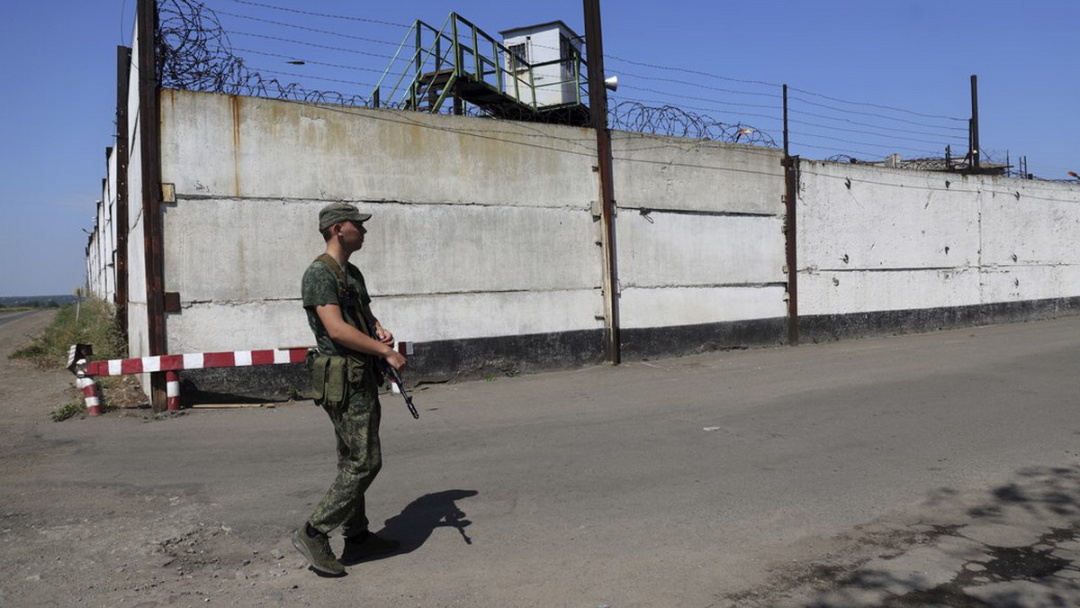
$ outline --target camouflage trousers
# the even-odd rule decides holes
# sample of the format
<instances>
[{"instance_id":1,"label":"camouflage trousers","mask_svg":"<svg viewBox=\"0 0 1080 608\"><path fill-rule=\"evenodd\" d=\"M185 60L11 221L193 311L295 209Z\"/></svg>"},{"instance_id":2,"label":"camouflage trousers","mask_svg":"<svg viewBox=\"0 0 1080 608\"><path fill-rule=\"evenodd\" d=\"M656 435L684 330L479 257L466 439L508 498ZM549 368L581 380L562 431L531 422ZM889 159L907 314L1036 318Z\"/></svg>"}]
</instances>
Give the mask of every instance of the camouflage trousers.
<instances>
[{"instance_id":1,"label":"camouflage trousers","mask_svg":"<svg viewBox=\"0 0 1080 608\"><path fill-rule=\"evenodd\" d=\"M350 386L347 397L341 404L318 403L327 413L332 421L336 437L338 461L338 473L333 483L310 517L309 522L314 529L325 534L339 527L346 537L356 536L368 530L368 523L365 508L365 492L381 469L382 463L379 429L381 416L377 382L370 373L364 375L360 386Z\"/></svg>"}]
</instances>

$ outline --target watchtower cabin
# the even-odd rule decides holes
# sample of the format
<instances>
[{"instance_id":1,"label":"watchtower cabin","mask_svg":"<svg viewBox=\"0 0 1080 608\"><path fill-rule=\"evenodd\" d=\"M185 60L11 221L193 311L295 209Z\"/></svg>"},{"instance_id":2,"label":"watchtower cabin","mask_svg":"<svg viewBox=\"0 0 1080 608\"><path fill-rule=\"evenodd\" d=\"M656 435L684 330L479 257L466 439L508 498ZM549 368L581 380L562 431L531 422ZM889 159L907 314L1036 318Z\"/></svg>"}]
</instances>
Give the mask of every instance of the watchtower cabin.
<instances>
[{"instance_id":1,"label":"watchtower cabin","mask_svg":"<svg viewBox=\"0 0 1080 608\"><path fill-rule=\"evenodd\" d=\"M580 84L584 75L580 73L582 50L581 38L563 22L557 21L500 31L507 52L505 69L514 77L505 81L505 94L540 107L559 106L581 102Z\"/></svg>"}]
</instances>

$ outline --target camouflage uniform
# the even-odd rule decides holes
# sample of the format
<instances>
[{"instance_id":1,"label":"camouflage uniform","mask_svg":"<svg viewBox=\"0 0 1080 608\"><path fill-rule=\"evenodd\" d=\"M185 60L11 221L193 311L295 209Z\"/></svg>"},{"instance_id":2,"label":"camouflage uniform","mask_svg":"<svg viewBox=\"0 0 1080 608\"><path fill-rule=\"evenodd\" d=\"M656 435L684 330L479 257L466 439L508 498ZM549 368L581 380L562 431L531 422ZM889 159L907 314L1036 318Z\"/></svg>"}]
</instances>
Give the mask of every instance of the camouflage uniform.
<instances>
[{"instance_id":1,"label":"camouflage uniform","mask_svg":"<svg viewBox=\"0 0 1080 608\"><path fill-rule=\"evenodd\" d=\"M307 269L302 280L302 297L309 324L315 336L319 352L310 363L326 377L323 388L316 379L316 401L328 414L335 430L338 459L338 473L332 485L309 518L310 526L324 535L340 526L346 538L361 535L368 530L364 494L382 467L379 431L381 411L378 395L379 379L376 357L352 352L331 340L315 309L320 305L335 304L340 305L345 321L365 332L363 321L355 317L365 311L370 300L361 272L351 264L346 263L346 280L354 301L340 293L338 281L333 271L321 261L315 261ZM342 383L340 376L343 372L345 376ZM336 380L338 387L331 386Z\"/></svg>"}]
</instances>

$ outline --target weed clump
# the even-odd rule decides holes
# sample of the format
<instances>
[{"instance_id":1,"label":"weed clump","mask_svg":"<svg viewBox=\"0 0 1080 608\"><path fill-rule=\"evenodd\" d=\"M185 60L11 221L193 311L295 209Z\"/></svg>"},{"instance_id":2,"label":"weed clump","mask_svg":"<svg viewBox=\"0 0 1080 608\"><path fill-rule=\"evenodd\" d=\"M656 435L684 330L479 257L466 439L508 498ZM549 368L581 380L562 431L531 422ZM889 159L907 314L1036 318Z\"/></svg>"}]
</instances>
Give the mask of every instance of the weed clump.
<instances>
[{"instance_id":1,"label":"weed clump","mask_svg":"<svg viewBox=\"0 0 1080 608\"><path fill-rule=\"evenodd\" d=\"M77 343L93 345L95 358L122 358L127 350L114 309L108 302L96 297L89 297L78 302L61 307L50 325L27 345L13 352L9 358L27 360L40 368L65 367L70 346Z\"/></svg>"}]
</instances>

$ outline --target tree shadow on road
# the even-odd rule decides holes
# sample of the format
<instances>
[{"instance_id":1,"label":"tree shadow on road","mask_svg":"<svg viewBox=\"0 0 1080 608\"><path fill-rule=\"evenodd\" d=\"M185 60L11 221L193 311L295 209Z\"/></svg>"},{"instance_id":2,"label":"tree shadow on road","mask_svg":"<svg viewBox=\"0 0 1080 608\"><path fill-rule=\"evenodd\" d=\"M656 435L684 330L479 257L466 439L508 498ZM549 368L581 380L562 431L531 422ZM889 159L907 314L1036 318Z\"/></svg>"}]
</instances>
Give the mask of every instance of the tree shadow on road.
<instances>
[{"instance_id":1,"label":"tree shadow on road","mask_svg":"<svg viewBox=\"0 0 1080 608\"><path fill-rule=\"evenodd\" d=\"M472 522L466 518L466 513L458 507L457 501L475 496L479 493L474 490L458 490L443 491L422 496L405 507L401 513L386 520L383 529L375 533L379 536L397 540L401 543L400 548L391 555L399 555L414 551L424 544L437 527L450 527L456 529L460 534L464 543L471 546L472 541L465 530Z\"/></svg>"},{"instance_id":2,"label":"tree shadow on road","mask_svg":"<svg viewBox=\"0 0 1080 608\"><path fill-rule=\"evenodd\" d=\"M916 509L900 517L862 526L837 540L843 548L814 562L779 568L769 582L759 588L726 597L718 606L806 608L901 608L925 606L963 608L1024 608L1080 605L1080 467L1033 467L1019 470L1004 484L984 491L962 493L948 488L936 491Z\"/></svg>"}]
</instances>

